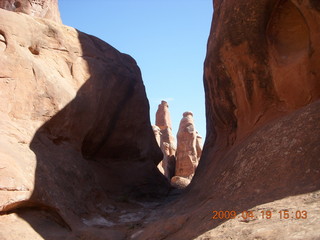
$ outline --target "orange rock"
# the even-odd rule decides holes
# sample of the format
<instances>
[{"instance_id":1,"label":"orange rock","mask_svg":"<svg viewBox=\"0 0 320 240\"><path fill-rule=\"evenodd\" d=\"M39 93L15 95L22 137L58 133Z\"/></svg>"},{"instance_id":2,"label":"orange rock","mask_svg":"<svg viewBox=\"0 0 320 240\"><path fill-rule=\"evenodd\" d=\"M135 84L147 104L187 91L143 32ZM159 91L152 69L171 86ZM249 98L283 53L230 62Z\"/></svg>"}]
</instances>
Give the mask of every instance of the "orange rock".
<instances>
[{"instance_id":1,"label":"orange rock","mask_svg":"<svg viewBox=\"0 0 320 240\"><path fill-rule=\"evenodd\" d=\"M190 183L191 180L187 178L176 176L175 176L171 178L171 182L172 186L179 189L183 189L187 187Z\"/></svg>"},{"instance_id":2,"label":"orange rock","mask_svg":"<svg viewBox=\"0 0 320 240\"><path fill-rule=\"evenodd\" d=\"M207 98L207 111L209 138L214 139L217 145L231 145L236 141L240 141L257 128L271 120L311 103L320 97L320 48L319 44L320 38L319 31L320 27L319 12L310 1L287 0L283 1L236 1L230 0L222 4L220 0L214 1L215 9L215 19L212 23L211 34L208 43L208 50L205 65L205 90Z\"/></svg>"},{"instance_id":3,"label":"orange rock","mask_svg":"<svg viewBox=\"0 0 320 240\"><path fill-rule=\"evenodd\" d=\"M310 240L319 238L320 232L319 200L320 180L320 52L320 3L316 0L249 0L245 1L233 0L214 0L214 12L204 68L204 81L206 101L207 133L201 160L194 177L186 192L181 199L161 212L163 218L145 228L139 239L292 239L297 237ZM241 222L241 213L255 208L255 213L259 213L262 209L273 213L272 219L252 218ZM308 217L304 222L292 219L292 213L298 209L307 209ZM280 218L278 212L285 208L291 215L287 222ZM222 214L233 211L239 215L234 219ZM223 215L215 218L214 211ZM183 222L174 226L178 220ZM192 170L192 163L187 166Z\"/></svg>"},{"instance_id":4,"label":"orange rock","mask_svg":"<svg viewBox=\"0 0 320 240\"><path fill-rule=\"evenodd\" d=\"M158 105L158 109L156 113L156 121L155 125L159 127L162 130L168 128L172 129L171 118L170 119L169 107L168 103L165 101L161 101L161 104Z\"/></svg>"},{"instance_id":5,"label":"orange rock","mask_svg":"<svg viewBox=\"0 0 320 240\"><path fill-rule=\"evenodd\" d=\"M156 140L158 144L158 146L160 146L161 136L160 128L157 126L156 125L152 125L152 127Z\"/></svg>"},{"instance_id":6,"label":"orange rock","mask_svg":"<svg viewBox=\"0 0 320 240\"><path fill-rule=\"evenodd\" d=\"M60 13L58 7L58 0L0 0L0 8L2 8L11 11L17 12L21 12L32 16L44 18L52 20L58 23L61 23Z\"/></svg>"},{"instance_id":7,"label":"orange rock","mask_svg":"<svg viewBox=\"0 0 320 240\"><path fill-rule=\"evenodd\" d=\"M96 206L108 200L111 192L113 196L156 196L168 193L169 183L156 167L162 157L161 151L158 147L149 122L148 103L139 68L131 57L118 51L111 46L99 39L46 19L41 19L0 9L0 45L2 51L0 55L0 171L0 211L7 211L22 207L36 207L53 212L70 225L77 224L86 212L94 213L99 211Z\"/></svg>"},{"instance_id":8,"label":"orange rock","mask_svg":"<svg viewBox=\"0 0 320 240\"><path fill-rule=\"evenodd\" d=\"M170 117L169 106L167 102L166 101L162 101L160 105L159 103L158 109L156 113L156 125L160 130L161 134L160 135L160 143L159 145L163 153L163 159L161 163L161 166L160 171L163 171L165 176L170 180L173 175L174 177L175 170L175 166L176 162L175 158L176 146L175 139L172 133L172 126ZM158 133L155 132L156 139L158 137Z\"/></svg>"},{"instance_id":9,"label":"orange rock","mask_svg":"<svg viewBox=\"0 0 320 240\"><path fill-rule=\"evenodd\" d=\"M180 123L179 130L177 134L177 141L176 164L176 170L175 175L178 176L190 179L192 178L198 165L201 154L201 148L200 137L195 129L193 117L193 112L185 112L182 119Z\"/></svg>"}]
</instances>

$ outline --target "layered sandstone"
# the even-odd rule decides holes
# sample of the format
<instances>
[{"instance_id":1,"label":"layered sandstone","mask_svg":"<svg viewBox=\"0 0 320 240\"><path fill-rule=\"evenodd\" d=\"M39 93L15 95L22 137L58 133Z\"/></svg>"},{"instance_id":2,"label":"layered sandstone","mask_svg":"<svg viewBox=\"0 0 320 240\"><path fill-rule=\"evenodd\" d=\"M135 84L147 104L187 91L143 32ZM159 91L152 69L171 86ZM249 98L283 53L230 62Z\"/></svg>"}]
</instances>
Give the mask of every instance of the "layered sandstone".
<instances>
[{"instance_id":1,"label":"layered sandstone","mask_svg":"<svg viewBox=\"0 0 320 240\"><path fill-rule=\"evenodd\" d=\"M193 116L193 112L185 112L181 121L180 122L179 129L177 135L177 141L176 164L176 170L175 175L181 177L186 178L190 180L193 176L198 165L201 154L201 145L200 140L201 138L195 128Z\"/></svg>"},{"instance_id":2,"label":"layered sandstone","mask_svg":"<svg viewBox=\"0 0 320 240\"><path fill-rule=\"evenodd\" d=\"M11 11L24 13L32 16L44 18L52 20L58 23L61 23L60 13L59 11L58 4L58 0L0 0L0 8L2 8Z\"/></svg>"},{"instance_id":3,"label":"layered sandstone","mask_svg":"<svg viewBox=\"0 0 320 240\"><path fill-rule=\"evenodd\" d=\"M139 69L136 63L130 56L121 53L100 39L54 22L0 9L0 101L0 212L16 211L18 207L36 212L31 216L43 216L49 215L68 231L86 223L83 219L93 218L95 214L102 214L101 206L106 206L110 198L125 199L133 197L156 196L167 193L169 185L156 167L162 155L154 137L149 118L149 107ZM7 239L21 239L16 236Z\"/></svg>"}]
</instances>

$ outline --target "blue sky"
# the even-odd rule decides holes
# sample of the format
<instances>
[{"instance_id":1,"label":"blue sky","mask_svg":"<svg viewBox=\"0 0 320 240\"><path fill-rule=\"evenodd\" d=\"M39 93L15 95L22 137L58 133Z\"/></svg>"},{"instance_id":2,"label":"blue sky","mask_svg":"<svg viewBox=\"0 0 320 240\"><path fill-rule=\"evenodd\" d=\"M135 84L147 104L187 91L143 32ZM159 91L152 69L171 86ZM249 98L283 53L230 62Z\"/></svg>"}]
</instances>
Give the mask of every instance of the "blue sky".
<instances>
[{"instance_id":1,"label":"blue sky","mask_svg":"<svg viewBox=\"0 0 320 240\"><path fill-rule=\"evenodd\" d=\"M95 0L88 1L70 0L59 0L59 6L63 24L77 28L81 31L98 37L124 53L131 55L137 62L141 70L150 105L150 113L151 123L154 124L156 110L162 99L168 101L174 134L177 132L183 111L193 111L196 128L204 138L206 130L204 93L203 84L203 64L205 57L207 41L209 34L213 10L212 5L212 0Z\"/></svg>"}]
</instances>

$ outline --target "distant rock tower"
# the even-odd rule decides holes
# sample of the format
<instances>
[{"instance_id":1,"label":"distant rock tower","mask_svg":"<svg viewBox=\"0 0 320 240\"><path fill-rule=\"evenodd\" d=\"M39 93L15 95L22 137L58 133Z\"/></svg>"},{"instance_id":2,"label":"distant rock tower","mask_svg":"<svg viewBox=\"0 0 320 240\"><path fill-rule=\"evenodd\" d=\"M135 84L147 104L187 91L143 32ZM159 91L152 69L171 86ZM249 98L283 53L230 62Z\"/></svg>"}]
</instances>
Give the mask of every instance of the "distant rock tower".
<instances>
[{"instance_id":1,"label":"distant rock tower","mask_svg":"<svg viewBox=\"0 0 320 240\"><path fill-rule=\"evenodd\" d=\"M162 101L160 105L159 103L158 109L156 113L156 125L160 130L160 147L162 151L164 156L162 161L161 163L162 169L163 167L164 174L169 180L174 176L175 172L175 168L176 162L175 158L176 146L175 139L172 133L172 126L170 116L168 103L166 101ZM157 139L157 134L154 127L155 134ZM161 172L161 167L160 170Z\"/></svg>"},{"instance_id":2,"label":"distant rock tower","mask_svg":"<svg viewBox=\"0 0 320 240\"><path fill-rule=\"evenodd\" d=\"M176 164L176 168L175 175L179 177L187 178L187 179L191 180L193 176L198 165L199 161L202 151L201 141L201 137L195 129L193 116L193 112L185 112L181 121L177 135L177 141Z\"/></svg>"},{"instance_id":3,"label":"distant rock tower","mask_svg":"<svg viewBox=\"0 0 320 240\"><path fill-rule=\"evenodd\" d=\"M21 12L32 16L44 18L52 20L56 22L61 23L62 21L61 22L60 14L58 6L58 0L0 0L0 8L2 8L11 11L17 12Z\"/></svg>"},{"instance_id":4,"label":"distant rock tower","mask_svg":"<svg viewBox=\"0 0 320 240\"><path fill-rule=\"evenodd\" d=\"M202 152L202 138L195 129L193 115L192 111L183 113L183 117L180 123L179 130L177 136L177 145L174 137L172 133L172 126L170 116L168 103L166 101L162 101L158 108L156 115L156 125L153 126L155 137L164 155L163 160L159 163L158 168L171 182L172 186L179 188L185 188L190 182L198 165Z\"/></svg>"}]
</instances>

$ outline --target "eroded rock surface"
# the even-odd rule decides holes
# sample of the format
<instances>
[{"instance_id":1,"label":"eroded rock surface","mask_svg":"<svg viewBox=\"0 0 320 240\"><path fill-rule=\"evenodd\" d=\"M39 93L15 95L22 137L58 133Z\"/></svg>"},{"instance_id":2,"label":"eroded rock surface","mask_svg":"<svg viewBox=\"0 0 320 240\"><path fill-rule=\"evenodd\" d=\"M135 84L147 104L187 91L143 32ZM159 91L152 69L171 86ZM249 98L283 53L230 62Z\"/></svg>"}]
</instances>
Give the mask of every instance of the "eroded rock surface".
<instances>
[{"instance_id":1,"label":"eroded rock surface","mask_svg":"<svg viewBox=\"0 0 320 240\"><path fill-rule=\"evenodd\" d=\"M32 16L44 18L52 20L56 22L61 23L60 13L59 11L58 4L58 0L0 0L0 8L2 8L11 11L24 13Z\"/></svg>"},{"instance_id":2,"label":"eroded rock surface","mask_svg":"<svg viewBox=\"0 0 320 240\"><path fill-rule=\"evenodd\" d=\"M166 194L169 184L156 167L161 159L162 154L156 143L150 123L148 109L149 107L139 69L136 63L130 56L121 53L106 43L99 39L54 22L0 9L0 46L2 51L0 55L0 176L0 212L16 211L19 207L47 213L68 231L83 225L83 220L94 216L98 211L101 215L101 207L107 204L110 198L127 199L132 197L155 196Z\"/></svg>"},{"instance_id":3,"label":"eroded rock surface","mask_svg":"<svg viewBox=\"0 0 320 240\"><path fill-rule=\"evenodd\" d=\"M115 206L108 207L104 188L111 192L115 191L111 186L126 185L126 181L136 180L136 176L128 177L135 172L144 172L146 176L138 175L142 186L154 187L159 178L155 167L161 156L146 115L132 110L139 104L128 105L128 111L115 112L115 119L130 119L119 125L107 123L96 107L100 104L106 112L119 104L120 95L103 102L98 90L114 79L142 86L134 61L92 37L78 33L73 29L36 21L26 16L18 15L21 26L16 26L10 19L12 13L0 11L0 44L5 45L0 56L0 63L4 72L0 78L1 88L0 97L7 101L0 101L1 117L1 171L5 170L1 178L1 203L3 207L37 206L51 216L52 221L42 214L43 221L33 231L29 239L44 239L33 233L37 231L43 236L53 232L58 240L72 234L77 238L96 239L207 239L294 239L313 240L319 238L320 129L319 71L320 67L320 14L318 1L312 0L264 0L258 1L214 0L215 9L205 65L205 83L207 118L207 137L199 166L193 180L182 196L171 204L159 206L148 214L139 210L135 212L115 212ZM21 229L21 215L35 226L34 214L29 213L16 216L12 214L0 216L0 238L18 228L19 240L30 233ZM235 211L239 213L248 210L271 210L276 216L271 219L212 219L214 211ZM308 212L308 219L281 219L277 213L281 210L304 210ZM101 130L98 125L113 129L124 129L126 140L120 139ZM117 147L138 133L140 137L126 152ZM120 228L110 217L119 216L118 223L130 218L134 224ZM36 185L41 187L30 197L36 201L27 201L33 189L34 169L37 164ZM153 164L140 158L120 161L139 152L147 159L157 159ZM140 129L125 126L145 115ZM49 75L36 65L48 60ZM147 109L144 97L140 102L139 109ZM30 37L39 35L45 44ZM96 176L113 176L111 181ZM75 226L82 226L81 231L75 234ZM11 59L2 57L10 53L15 57ZM4 217L9 226L1 224ZM59 59L59 67L56 61L57 56L64 56ZM112 151L104 151L105 147L111 147ZM60 98L53 98L58 91ZM151 152L139 151L152 148ZM43 60L43 53L49 52ZM151 157L153 151L158 157ZM27 30L22 37L22 29ZM62 58L67 64L61 64ZM95 72L89 71L94 66ZM28 148L29 142L33 151Z\"/></svg>"},{"instance_id":4,"label":"eroded rock surface","mask_svg":"<svg viewBox=\"0 0 320 240\"><path fill-rule=\"evenodd\" d=\"M172 129L172 125L170 116L169 107L168 103L165 101L161 101L161 104L158 105L158 108L156 114L156 126L157 126L162 130L168 128Z\"/></svg>"},{"instance_id":5,"label":"eroded rock surface","mask_svg":"<svg viewBox=\"0 0 320 240\"><path fill-rule=\"evenodd\" d=\"M199 163L199 159L201 155L201 138L195 128L193 116L193 112L185 112L181 121L180 122L179 129L177 135L177 141L176 164L176 170L175 175L181 177L191 180Z\"/></svg>"},{"instance_id":6,"label":"eroded rock surface","mask_svg":"<svg viewBox=\"0 0 320 240\"><path fill-rule=\"evenodd\" d=\"M320 14L317 1L301 0L265 0L259 1L215 0L213 21L209 39L205 64L204 80L206 99L207 135L200 163L193 179L182 198L162 211L163 218L144 228L138 239L298 239L306 239L310 240L319 238L319 207L313 203L319 201L320 177L320 113L320 44ZM273 211L300 209L308 211L310 218L305 221L291 219L286 222L278 217L271 219L236 222L225 218L213 220L212 211L235 211L239 213L251 209L262 210L260 208ZM297 195L288 202L285 198Z\"/></svg>"},{"instance_id":7,"label":"eroded rock surface","mask_svg":"<svg viewBox=\"0 0 320 240\"><path fill-rule=\"evenodd\" d=\"M229 0L223 4L221 0L216 0L214 4L215 13L212 24L211 35L208 42L208 50L205 65L205 84L207 103L207 114L210 139L216 139L216 144L229 145L241 140L256 128L271 120L308 104L318 99L320 94L319 73L319 30L320 26L319 17L319 12L311 1L305 0L285 0L281 1L275 0L269 1L265 0L257 2L251 1L239 2Z\"/></svg>"},{"instance_id":8,"label":"eroded rock surface","mask_svg":"<svg viewBox=\"0 0 320 240\"><path fill-rule=\"evenodd\" d=\"M160 143L159 145L163 153L163 159L161 163L162 169L163 167L164 175L170 180L172 176L173 177L175 173L176 159L175 155L176 153L176 142L174 137L172 133L172 125L170 116L169 107L168 103L166 101L162 101L160 105L159 103L158 109L156 113L156 125L160 130ZM158 137L157 133L155 133L156 138Z\"/></svg>"}]
</instances>

